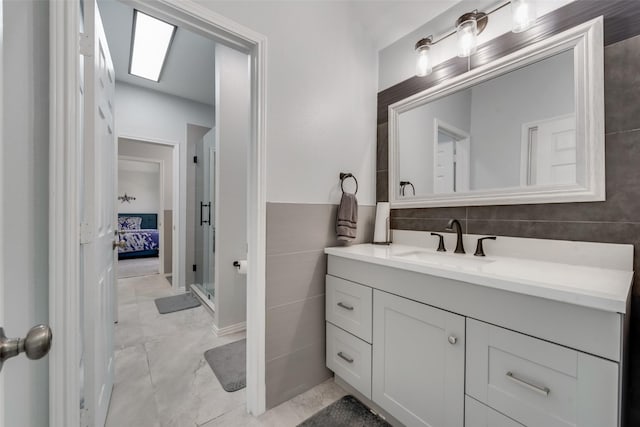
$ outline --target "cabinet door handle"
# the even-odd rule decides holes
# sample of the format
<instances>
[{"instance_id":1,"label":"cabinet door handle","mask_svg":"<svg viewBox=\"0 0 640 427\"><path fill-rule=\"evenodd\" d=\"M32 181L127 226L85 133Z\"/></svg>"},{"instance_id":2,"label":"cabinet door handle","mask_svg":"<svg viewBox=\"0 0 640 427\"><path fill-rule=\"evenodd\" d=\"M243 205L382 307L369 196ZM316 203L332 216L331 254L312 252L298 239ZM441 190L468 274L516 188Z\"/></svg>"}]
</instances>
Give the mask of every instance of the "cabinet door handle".
<instances>
[{"instance_id":1,"label":"cabinet door handle","mask_svg":"<svg viewBox=\"0 0 640 427\"><path fill-rule=\"evenodd\" d=\"M457 342L457 337L456 337L452 335L448 337L448 342L453 345L455 345Z\"/></svg>"},{"instance_id":2,"label":"cabinet door handle","mask_svg":"<svg viewBox=\"0 0 640 427\"><path fill-rule=\"evenodd\" d=\"M520 385L530 390L540 394L546 397L550 394L550 389L547 387L536 385L517 377L517 376L510 371L506 373L507 378Z\"/></svg>"},{"instance_id":3,"label":"cabinet door handle","mask_svg":"<svg viewBox=\"0 0 640 427\"><path fill-rule=\"evenodd\" d=\"M338 352L337 355L344 360L349 363L353 363L354 361L354 359L346 355L342 352Z\"/></svg>"},{"instance_id":4,"label":"cabinet door handle","mask_svg":"<svg viewBox=\"0 0 640 427\"><path fill-rule=\"evenodd\" d=\"M338 306L347 310L352 311L354 310L354 307L345 303L341 302L338 302L337 304Z\"/></svg>"}]
</instances>

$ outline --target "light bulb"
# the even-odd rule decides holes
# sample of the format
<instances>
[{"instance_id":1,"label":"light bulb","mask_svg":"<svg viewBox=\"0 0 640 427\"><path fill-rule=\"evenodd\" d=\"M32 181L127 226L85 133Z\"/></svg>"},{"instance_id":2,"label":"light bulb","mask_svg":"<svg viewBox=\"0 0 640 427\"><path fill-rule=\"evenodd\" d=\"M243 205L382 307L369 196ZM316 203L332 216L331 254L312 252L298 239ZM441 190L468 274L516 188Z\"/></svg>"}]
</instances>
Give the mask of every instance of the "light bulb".
<instances>
[{"instance_id":1,"label":"light bulb","mask_svg":"<svg viewBox=\"0 0 640 427\"><path fill-rule=\"evenodd\" d=\"M535 23L536 19L535 3L531 0L511 0L512 16L512 32L516 33L525 31Z\"/></svg>"},{"instance_id":2,"label":"light bulb","mask_svg":"<svg viewBox=\"0 0 640 427\"><path fill-rule=\"evenodd\" d=\"M416 72L416 76L420 76L420 77L429 75L432 71L432 62L429 54L430 49L428 45L418 47L417 51Z\"/></svg>"},{"instance_id":3,"label":"light bulb","mask_svg":"<svg viewBox=\"0 0 640 427\"><path fill-rule=\"evenodd\" d=\"M457 32L458 54L459 57L467 57L476 52L477 48L477 23L475 19L470 19L459 24L456 31Z\"/></svg>"}]
</instances>

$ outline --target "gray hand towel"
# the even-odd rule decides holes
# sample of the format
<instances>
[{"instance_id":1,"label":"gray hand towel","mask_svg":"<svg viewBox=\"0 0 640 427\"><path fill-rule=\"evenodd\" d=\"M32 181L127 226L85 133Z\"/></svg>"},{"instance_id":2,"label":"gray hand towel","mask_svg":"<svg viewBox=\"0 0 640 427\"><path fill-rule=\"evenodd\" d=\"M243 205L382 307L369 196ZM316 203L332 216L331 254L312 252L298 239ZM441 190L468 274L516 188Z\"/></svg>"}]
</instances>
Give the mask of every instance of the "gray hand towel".
<instances>
[{"instance_id":1,"label":"gray hand towel","mask_svg":"<svg viewBox=\"0 0 640 427\"><path fill-rule=\"evenodd\" d=\"M340 204L338 208L336 225L337 240L350 241L355 240L357 233L358 206L355 194L343 192Z\"/></svg>"}]
</instances>

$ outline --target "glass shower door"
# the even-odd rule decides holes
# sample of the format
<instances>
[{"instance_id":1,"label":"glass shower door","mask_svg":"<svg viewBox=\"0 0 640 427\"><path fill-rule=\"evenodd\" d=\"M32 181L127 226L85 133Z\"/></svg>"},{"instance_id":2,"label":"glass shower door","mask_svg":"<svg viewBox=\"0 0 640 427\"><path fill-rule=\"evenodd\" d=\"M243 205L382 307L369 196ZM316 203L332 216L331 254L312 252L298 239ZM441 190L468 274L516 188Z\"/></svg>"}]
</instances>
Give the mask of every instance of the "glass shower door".
<instances>
[{"instance_id":1,"label":"glass shower door","mask_svg":"<svg viewBox=\"0 0 640 427\"><path fill-rule=\"evenodd\" d=\"M215 164L214 131L210 130L196 145L196 154L197 158L195 182L196 204L195 238L194 242L195 246L194 250L196 267L194 274L195 283L210 301L214 301L215 297L214 275L215 269L214 263L215 245L215 220L214 216L215 200Z\"/></svg>"}]
</instances>

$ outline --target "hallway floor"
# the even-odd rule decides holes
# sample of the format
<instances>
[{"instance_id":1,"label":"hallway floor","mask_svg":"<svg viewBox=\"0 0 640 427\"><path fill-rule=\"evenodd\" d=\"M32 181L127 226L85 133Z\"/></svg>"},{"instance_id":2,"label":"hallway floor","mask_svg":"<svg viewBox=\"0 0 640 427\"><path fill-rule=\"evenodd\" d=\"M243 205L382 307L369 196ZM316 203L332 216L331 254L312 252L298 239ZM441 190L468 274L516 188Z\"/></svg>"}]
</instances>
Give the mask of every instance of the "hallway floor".
<instances>
[{"instance_id":1,"label":"hallway floor","mask_svg":"<svg viewBox=\"0 0 640 427\"><path fill-rule=\"evenodd\" d=\"M170 314L159 315L153 299L175 294L168 281L159 275L122 279L118 280L118 311L119 321L115 329L115 380L106 427L192 427L196 426L213 427L268 426L293 427L345 394L331 379L256 418L245 413L245 390L229 393L225 392L204 358L205 350L244 338L244 332L217 338L212 331L212 318L203 306Z\"/></svg>"}]
</instances>

